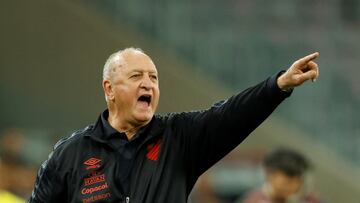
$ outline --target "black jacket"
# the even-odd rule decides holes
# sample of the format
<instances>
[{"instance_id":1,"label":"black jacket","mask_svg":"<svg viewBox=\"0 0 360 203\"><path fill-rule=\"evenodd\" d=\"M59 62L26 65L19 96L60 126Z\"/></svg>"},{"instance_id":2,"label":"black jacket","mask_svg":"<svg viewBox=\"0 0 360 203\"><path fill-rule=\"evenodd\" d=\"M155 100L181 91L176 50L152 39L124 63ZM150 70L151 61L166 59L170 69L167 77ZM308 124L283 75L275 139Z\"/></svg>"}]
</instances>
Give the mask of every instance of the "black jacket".
<instances>
[{"instance_id":1,"label":"black jacket","mask_svg":"<svg viewBox=\"0 0 360 203\"><path fill-rule=\"evenodd\" d=\"M160 203L185 203L192 188L199 176L232 150L240 143L260 124L268 117L271 113L290 93L282 91L277 87L276 80L280 73L222 102L216 104L207 110L182 113L175 113L164 116L154 116L151 122L138 134L136 139L126 142L122 144L111 136L104 136L104 127L100 117L96 123L74 133L69 137L58 142L48 160L43 163L39 171L30 203L99 202Z\"/></svg>"}]
</instances>

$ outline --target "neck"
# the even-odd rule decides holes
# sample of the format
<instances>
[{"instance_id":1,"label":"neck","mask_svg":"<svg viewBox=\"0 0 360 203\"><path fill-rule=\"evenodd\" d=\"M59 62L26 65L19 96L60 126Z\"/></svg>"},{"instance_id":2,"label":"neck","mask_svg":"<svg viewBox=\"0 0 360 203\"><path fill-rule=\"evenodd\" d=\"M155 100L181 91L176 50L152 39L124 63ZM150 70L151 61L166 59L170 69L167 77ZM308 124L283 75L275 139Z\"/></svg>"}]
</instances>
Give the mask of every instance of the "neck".
<instances>
[{"instance_id":1,"label":"neck","mask_svg":"<svg viewBox=\"0 0 360 203\"><path fill-rule=\"evenodd\" d=\"M265 183L262 189L264 193L272 202L279 203L285 203L286 201L286 199L281 197L278 197L275 193L272 187L269 183Z\"/></svg>"},{"instance_id":2,"label":"neck","mask_svg":"<svg viewBox=\"0 0 360 203\"><path fill-rule=\"evenodd\" d=\"M136 133L147 123L135 125L130 123L115 115L110 112L109 113L108 122L113 128L122 133L125 133L129 141L130 140L136 135Z\"/></svg>"}]
</instances>

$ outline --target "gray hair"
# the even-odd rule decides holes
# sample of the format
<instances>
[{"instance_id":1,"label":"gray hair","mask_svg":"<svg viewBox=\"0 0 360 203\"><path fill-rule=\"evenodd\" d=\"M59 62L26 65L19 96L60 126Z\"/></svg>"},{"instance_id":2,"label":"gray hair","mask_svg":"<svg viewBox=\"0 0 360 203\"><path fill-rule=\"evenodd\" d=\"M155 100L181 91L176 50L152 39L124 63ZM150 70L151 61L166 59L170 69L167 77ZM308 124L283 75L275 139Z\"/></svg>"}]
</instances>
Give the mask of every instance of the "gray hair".
<instances>
[{"instance_id":1,"label":"gray hair","mask_svg":"<svg viewBox=\"0 0 360 203\"><path fill-rule=\"evenodd\" d=\"M124 57L126 55L130 53L140 53L145 54L140 48L136 48L130 47L122 50L120 50L110 55L105 64L103 70L103 80L110 80L111 82L113 72L116 72L116 69L126 64ZM108 99L105 93L105 99L107 103L108 101Z\"/></svg>"},{"instance_id":2,"label":"gray hair","mask_svg":"<svg viewBox=\"0 0 360 203\"><path fill-rule=\"evenodd\" d=\"M131 47L120 50L110 55L105 64L103 70L103 80L111 80L112 76L112 73L116 72L116 70L117 68L122 66L125 65L125 61L124 56L130 53L140 53L144 54L144 53L140 48L136 48Z\"/></svg>"}]
</instances>

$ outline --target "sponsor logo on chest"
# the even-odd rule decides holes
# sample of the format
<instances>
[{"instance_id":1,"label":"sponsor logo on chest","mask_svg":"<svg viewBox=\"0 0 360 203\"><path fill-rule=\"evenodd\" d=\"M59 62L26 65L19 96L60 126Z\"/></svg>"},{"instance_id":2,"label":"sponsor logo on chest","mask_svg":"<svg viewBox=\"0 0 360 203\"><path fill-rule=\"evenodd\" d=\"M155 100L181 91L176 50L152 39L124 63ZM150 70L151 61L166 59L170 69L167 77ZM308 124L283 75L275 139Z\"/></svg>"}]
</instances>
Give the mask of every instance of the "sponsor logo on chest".
<instances>
[{"instance_id":1,"label":"sponsor logo on chest","mask_svg":"<svg viewBox=\"0 0 360 203\"><path fill-rule=\"evenodd\" d=\"M108 188L108 184L106 183L103 184L95 187L83 188L81 191L81 193L85 195L86 194L92 194L94 192L100 191Z\"/></svg>"},{"instance_id":2,"label":"sponsor logo on chest","mask_svg":"<svg viewBox=\"0 0 360 203\"><path fill-rule=\"evenodd\" d=\"M84 162L84 165L86 165L86 170L94 169L99 168L100 168L101 164L100 166L101 159L98 159L93 157Z\"/></svg>"},{"instance_id":3,"label":"sponsor logo on chest","mask_svg":"<svg viewBox=\"0 0 360 203\"><path fill-rule=\"evenodd\" d=\"M109 185L107 181L105 173L101 172L97 170L101 167L101 162L103 161L99 158L92 157L83 162L83 163L85 167L87 175L83 180L83 186L80 190L80 193L82 197L82 202L85 203L95 202L100 200L104 200L109 198L111 197L111 193L109 191Z\"/></svg>"}]
</instances>

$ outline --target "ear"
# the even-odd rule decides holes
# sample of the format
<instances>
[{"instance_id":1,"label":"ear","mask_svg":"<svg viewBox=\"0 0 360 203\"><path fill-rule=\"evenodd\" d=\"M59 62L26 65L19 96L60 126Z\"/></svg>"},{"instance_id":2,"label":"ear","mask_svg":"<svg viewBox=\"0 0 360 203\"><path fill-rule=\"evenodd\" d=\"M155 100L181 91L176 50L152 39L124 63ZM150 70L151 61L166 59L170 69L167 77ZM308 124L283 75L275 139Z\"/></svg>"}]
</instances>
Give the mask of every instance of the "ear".
<instances>
[{"instance_id":1,"label":"ear","mask_svg":"<svg viewBox=\"0 0 360 203\"><path fill-rule=\"evenodd\" d=\"M105 95L105 96L107 99L107 101L114 100L114 94L111 83L109 80L103 80L102 84Z\"/></svg>"}]
</instances>

